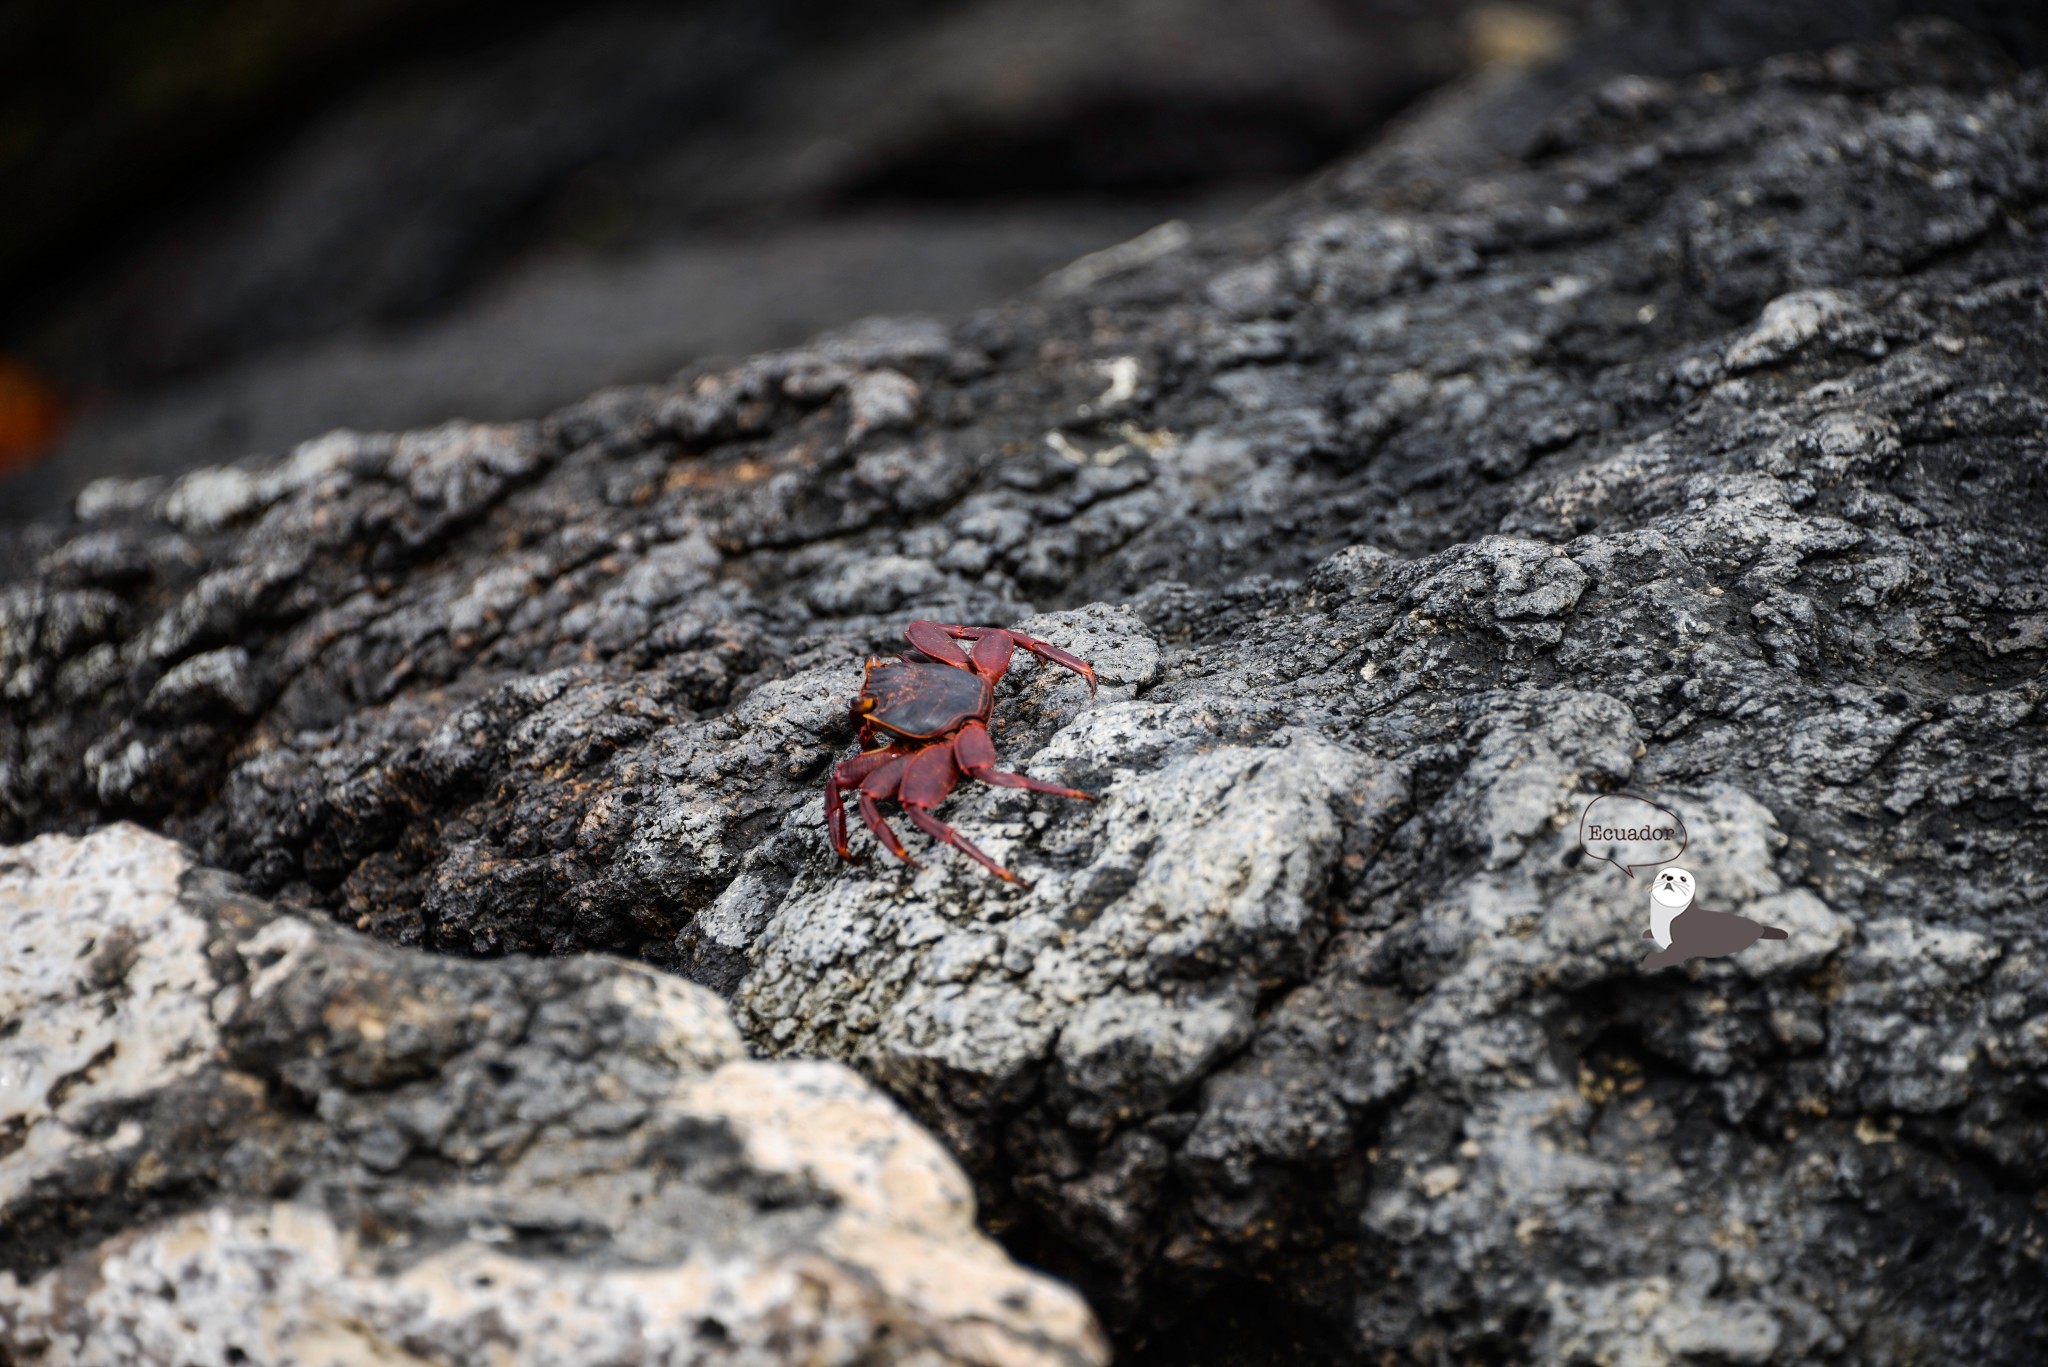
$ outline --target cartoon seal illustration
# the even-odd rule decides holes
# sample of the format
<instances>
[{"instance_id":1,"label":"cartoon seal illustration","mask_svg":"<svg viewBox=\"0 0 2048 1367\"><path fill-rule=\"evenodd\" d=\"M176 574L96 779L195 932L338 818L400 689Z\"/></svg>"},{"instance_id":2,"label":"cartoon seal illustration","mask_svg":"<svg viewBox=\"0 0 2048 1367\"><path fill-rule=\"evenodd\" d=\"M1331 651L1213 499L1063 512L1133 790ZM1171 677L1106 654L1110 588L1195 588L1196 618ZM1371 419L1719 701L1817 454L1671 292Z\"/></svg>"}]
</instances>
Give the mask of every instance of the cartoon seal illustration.
<instances>
[{"instance_id":1,"label":"cartoon seal illustration","mask_svg":"<svg viewBox=\"0 0 2048 1367\"><path fill-rule=\"evenodd\" d=\"M1643 937L1655 941L1660 949L1669 948L1672 942L1670 927L1672 920L1690 905L1695 896L1696 882L1688 870L1672 868L1661 872L1651 885L1652 901L1651 927Z\"/></svg>"},{"instance_id":2,"label":"cartoon seal illustration","mask_svg":"<svg viewBox=\"0 0 2048 1367\"><path fill-rule=\"evenodd\" d=\"M1650 972L1682 963L1693 957L1721 957L1743 950L1760 939L1788 940L1788 932L1736 915L1704 911L1693 906L1697 880L1688 870L1670 867L1660 872L1652 884L1651 928L1641 937L1654 943L1657 948L1642 960L1643 971Z\"/></svg>"}]
</instances>

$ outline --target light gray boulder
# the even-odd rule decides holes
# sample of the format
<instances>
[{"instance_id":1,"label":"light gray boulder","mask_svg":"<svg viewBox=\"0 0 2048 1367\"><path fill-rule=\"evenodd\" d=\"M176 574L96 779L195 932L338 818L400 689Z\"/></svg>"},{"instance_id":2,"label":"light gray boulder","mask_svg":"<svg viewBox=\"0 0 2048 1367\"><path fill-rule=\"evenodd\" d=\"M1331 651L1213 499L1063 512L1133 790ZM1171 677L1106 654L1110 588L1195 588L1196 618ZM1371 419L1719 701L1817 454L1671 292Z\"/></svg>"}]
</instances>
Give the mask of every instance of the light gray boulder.
<instances>
[{"instance_id":1,"label":"light gray boulder","mask_svg":"<svg viewBox=\"0 0 2048 1367\"><path fill-rule=\"evenodd\" d=\"M0 1359L45 1364L431 1362L816 1363L1103 1364L1106 1347L1075 1292L1020 1268L975 1228L973 1194L958 1166L887 1098L839 1064L751 1061L723 1004L704 988L632 963L595 958L474 964L394 949L272 910L196 864L180 846L128 824L76 837L48 836L0 853L0 1189Z\"/></svg>"}]
</instances>

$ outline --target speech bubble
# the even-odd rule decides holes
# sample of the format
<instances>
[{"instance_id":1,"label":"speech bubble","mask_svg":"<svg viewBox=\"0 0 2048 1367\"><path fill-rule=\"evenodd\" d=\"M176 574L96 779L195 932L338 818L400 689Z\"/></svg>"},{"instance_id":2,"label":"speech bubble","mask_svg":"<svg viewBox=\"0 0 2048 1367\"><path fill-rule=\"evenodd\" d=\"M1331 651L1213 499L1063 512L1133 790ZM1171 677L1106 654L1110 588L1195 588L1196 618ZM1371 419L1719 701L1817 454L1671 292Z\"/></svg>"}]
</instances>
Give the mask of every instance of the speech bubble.
<instances>
[{"instance_id":1,"label":"speech bubble","mask_svg":"<svg viewBox=\"0 0 2048 1367\"><path fill-rule=\"evenodd\" d=\"M1679 859L1686 849L1687 837L1684 823L1674 810L1638 795L1623 792L1600 795L1587 804L1578 823L1581 848L1594 860L1610 863L1633 879L1636 868L1653 867Z\"/></svg>"}]
</instances>

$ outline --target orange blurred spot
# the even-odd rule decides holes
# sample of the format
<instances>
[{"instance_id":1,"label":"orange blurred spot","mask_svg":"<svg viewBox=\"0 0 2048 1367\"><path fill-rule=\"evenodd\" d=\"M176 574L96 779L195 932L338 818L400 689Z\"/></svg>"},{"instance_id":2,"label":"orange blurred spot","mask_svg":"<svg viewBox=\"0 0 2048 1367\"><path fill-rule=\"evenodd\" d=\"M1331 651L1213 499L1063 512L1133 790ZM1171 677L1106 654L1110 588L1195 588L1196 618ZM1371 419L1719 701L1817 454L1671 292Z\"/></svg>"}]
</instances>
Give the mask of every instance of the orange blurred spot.
<instances>
[{"instance_id":1,"label":"orange blurred spot","mask_svg":"<svg viewBox=\"0 0 2048 1367\"><path fill-rule=\"evenodd\" d=\"M65 424L65 408L53 389L26 366L0 355L0 474L32 463L50 447Z\"/></svg>"}]
</instances>

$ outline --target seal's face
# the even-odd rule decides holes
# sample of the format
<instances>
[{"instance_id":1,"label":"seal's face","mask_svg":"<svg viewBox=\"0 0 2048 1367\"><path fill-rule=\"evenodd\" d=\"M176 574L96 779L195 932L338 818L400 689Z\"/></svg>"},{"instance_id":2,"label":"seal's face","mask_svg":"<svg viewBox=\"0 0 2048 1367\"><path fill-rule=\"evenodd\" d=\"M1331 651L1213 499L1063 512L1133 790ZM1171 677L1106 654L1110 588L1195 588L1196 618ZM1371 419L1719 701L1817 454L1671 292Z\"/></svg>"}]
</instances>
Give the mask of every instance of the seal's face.
<instances>
[{"instance_id":1,"label":"seal's face","mask_svg":"<svg viewBox=\"0 0 2048 1367\"><path fill-rule=\"evenodd\" d=\"M1695 879L1688 871L1677 868L1667 868L1658 874L1652 884L1653 901L1659 906L1676 909L1681 909L1691 903L1695 890Z\"/></svg>"}]
</instances>

